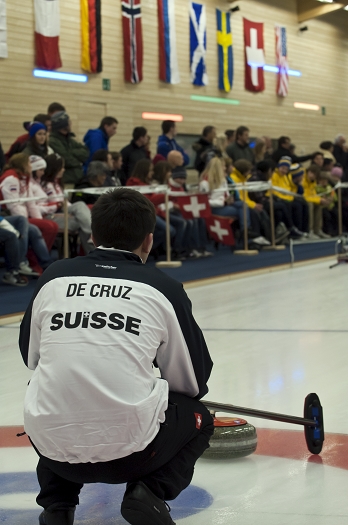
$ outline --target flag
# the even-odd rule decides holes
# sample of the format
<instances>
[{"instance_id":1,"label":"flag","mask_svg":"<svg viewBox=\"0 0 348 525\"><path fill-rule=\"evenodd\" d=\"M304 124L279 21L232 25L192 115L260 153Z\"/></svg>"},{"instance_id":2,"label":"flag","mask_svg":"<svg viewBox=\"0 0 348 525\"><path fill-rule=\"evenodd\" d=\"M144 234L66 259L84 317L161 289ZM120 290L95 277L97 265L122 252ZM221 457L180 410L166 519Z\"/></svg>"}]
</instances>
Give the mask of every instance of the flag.
<instances>
[{"instance_id":1,"label":"flag","mask_svg":"<svg viewBox=\"0 0 348 525\"><path fill-rule=\"evenodd\" d=\"M182 196L176 197L176 203L180 206L180 210L184 219L203 218L210 217L211 211L207 195L196 195Z\"/></svg>"},{"instance_id":2,"label":"flag","mask_svg":"<svg viewBox=\"0 0 348 525\"><path fill-rule=\"evenodd\" d=\"M264 91L265 87L263 66L265 65L264 44L263 35L263 23L252 22L244 18L244 32L245 54L245 89L254 92L259 92Z\"/></svg>"},{"instance_id":3,"label":"flag","mask_svg":"<svg viewBox=\"0 0 348 525\"><path fill-rule=\"evenodd\" d=\"M34 0L35 24L35 65L40 68L50 70L59 69L62 65L59 49L60 19L59 8L59 0Z\"/></svg>"},{"instance_id":4,"label":"flag","mask_svg":"<svg viewBox=\"0 0 348 525\"><path fill-rule=\"evenodd\" d=\"M101 36L101 0L80 0L81 16L81 31L82 43L81 68L86 71L92 73L100 73L102 70L102 60L101 55L102 51Z\"/></svg>"},{"instance_id":5,"label":"flag","mask_svg":"<svg viewBox=\"0 0 348 525\"><path fill-rule=\"evenodd\" d=\"M180 80L177 55L176 42L175 19L175 0L158 0L158 19L159 41L159 78L163 81L172 84L178 84Z\"/></svg>"},{"instance_id":6,"label":"flag","mask_svg":"<svg viewBox=\"0 0 348 525\"><path fill-rule=\"evenodd\" d=\"M7 36L7 31L6 8L6 0L0 0L0 58L8 58Z\"/></svg>"},{"instance_id":7,"label":"flag","mask_svg":"<svg viewBox=\"0 0 348 525\"><path fill-rule=\"evenodd\" d=\"M231 90L233 83L233 42L230 19L230 13L223 12L216 8L217 28L218 60L219 62L219 89L228 92Z\"/></svg>"},{"instance_id":8,"label":"flag","mask_svg":"<svg viewBox=\"0 0 348 525\"><path fill-rule=\"evenodd\" d=\"M190 62L191 80L192 84L201 86L208 84L208 77L206 71L206 10L205 5L198 4L190 1Z\"/></svg>"},{"instance_id":9,"label":"flag","mask_svg":"<svg viewBox=\"0 0 348 525\"><path fill-rule=\"evenodd\" d=\"M233 219L226 218L212 215L211 217L206 219L206 223L209 235L213 240L219 243L230 246L235 246L235 240L233 232L231 228L231 224L233 221Z\"/></svg>"},{"instance_id":10,"label":"flag","mask_svg":"<svg viewBox=\"0 0 348 525\"><path fill-rule=\"evenodd\" d=\"M124 76L126 82L137 83L141 82L143 78L142 65L143 67L143 52L142 33L141 10L141 5L140 0L121 0L122 10L123 41L124 43Z\"/></svg>"},{"instance_id":11,"label":"flag","mask_svg":"<svg viewBox=\"0 0 348 525\"><path fill-rule=\"evenodd\" d=\"M277 76L277 95L285 98L288 94L288 72L287 47L287 40L286 27L278 25L275 26L276 42L276 64L279 69Z\"/></svg>"}]
</instances>

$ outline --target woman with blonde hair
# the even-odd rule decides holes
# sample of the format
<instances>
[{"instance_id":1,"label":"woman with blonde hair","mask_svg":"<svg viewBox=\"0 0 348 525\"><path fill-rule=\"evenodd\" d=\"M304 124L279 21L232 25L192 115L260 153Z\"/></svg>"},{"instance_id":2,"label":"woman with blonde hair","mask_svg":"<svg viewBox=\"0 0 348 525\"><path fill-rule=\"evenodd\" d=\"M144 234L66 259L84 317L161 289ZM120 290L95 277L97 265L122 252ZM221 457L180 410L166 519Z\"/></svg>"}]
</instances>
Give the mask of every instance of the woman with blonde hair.
<instances>
[{"instance_id":1,"label":"woman with blonde hair","mask_svg":"<svg viewBox=\"0 0 348 525\"><path fill-rule=\"evenodd\" d=\"M254 150L254 157L255 163L257 163L263 161L265 157L267 149L266 141L262 138L257 138Z\"/></svg>"}]
</instances>

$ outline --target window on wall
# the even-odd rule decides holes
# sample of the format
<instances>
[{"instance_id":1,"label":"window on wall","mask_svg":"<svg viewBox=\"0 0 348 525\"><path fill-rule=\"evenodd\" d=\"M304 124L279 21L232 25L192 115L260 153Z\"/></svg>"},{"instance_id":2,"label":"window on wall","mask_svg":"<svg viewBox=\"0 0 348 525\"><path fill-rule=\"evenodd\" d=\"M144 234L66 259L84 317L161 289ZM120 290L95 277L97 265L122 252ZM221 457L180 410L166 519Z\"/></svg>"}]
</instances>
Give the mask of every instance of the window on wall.
<instances>
[{"instance_id":1,"label":"window on wall","mask_svg":"<svg viewBox=\"0 0 348 525\"><path fill-rule=\"evenodd\" d=\"M175 138L178 143L184 150L186 154L188 154L190 160L188 166L185 166L189 169L193 169L194 167L194 163L196 156L196 152L192 149L192 145L199 140L200 136L201 135L193 134L185 134L179 133L181 134L177 134Z\"/></svg>"}]
</instances>

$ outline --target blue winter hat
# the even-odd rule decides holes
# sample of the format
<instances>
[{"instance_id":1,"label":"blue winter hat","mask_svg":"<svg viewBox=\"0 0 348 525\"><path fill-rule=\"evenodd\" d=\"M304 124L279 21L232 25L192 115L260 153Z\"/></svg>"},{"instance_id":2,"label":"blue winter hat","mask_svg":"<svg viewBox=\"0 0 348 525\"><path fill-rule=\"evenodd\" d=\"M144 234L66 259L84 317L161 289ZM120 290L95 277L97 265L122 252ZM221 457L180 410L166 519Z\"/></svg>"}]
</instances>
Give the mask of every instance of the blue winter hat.
<instances>
[{"instance_id":1,"label":"blue winter hat","mask_svg":"<svg viewBox=\"0 0 348 525\"><path fill-rule=\"evenodd\" d=\"M284 156L285 157L281 157L278 163L278 167L286 166L287 167L290 169L292 163L292 159L290 157Z\"/></svg>"},{"instance_id":2,"label":"blue winter hat","mask_svg":"<svg viewBox=\"0 0 348 525\"><path fill-rule=\"evenodd\" d=\"M299 178L304 175L304 169L301 165L297 163L298 164L292 164L291 166L290 173L292 177L293 180L295 180L298 178Z\"/></svg>"},{"instance_id":3,"label":"blue winter hat","mask_svg":"<svg viewBox=\"0 0 348 525\"><path fill-rule=\"evenodd\" d=\"M46 126L43 124L39 122L35 122L35 121L31 123L30 124L28 130L30 138L34 137L37 132L43 129L43 130L47 130Z\"/></svg>"}]
</instances>

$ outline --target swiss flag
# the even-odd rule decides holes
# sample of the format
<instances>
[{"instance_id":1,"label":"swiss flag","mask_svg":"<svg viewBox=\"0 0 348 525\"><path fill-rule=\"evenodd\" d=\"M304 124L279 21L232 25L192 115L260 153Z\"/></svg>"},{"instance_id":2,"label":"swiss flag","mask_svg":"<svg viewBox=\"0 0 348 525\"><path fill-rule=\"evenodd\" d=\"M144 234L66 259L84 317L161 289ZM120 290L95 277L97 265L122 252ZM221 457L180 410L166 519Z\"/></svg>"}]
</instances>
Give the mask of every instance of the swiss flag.
<instances>
[{"instance_id":1,"label":"swiss flag","mask_svg":"<svg viewBox=\"0 0 348 525\"><path fill-rule=\"evenodd\" d=\"M235 246L235 241L232 229L231 228L231 224L233 221L233 219L222 217L212 215L210 218L206 219L206 223L209 235L214 241L230 246Z\"/></svg>"},{"instance_id":2,"label":"swiss flag","mask_svg":"<svg viewBox=\"0 0 348 525\"><path fill-rule=\"evenodd\" d=\"M35 22L35 65L40 68L50 70L54 70L60 68L62 65L59 49L60 20L59 9L59 0L34 0Z\"/></svg>"},{"instance_id":3,"label":"swiss flag","mask_svg":"<svg viewBox=\"0 0 348 525\"><path fill-rule=\"evenodd\" d=\"M202 218L207 218L211 216L211 211L207 195L199 194L189 195L181 196L176 198L176 203L180 206L180 210L182 214L185 219Z\"/></svg>"},{"instance_id":4,"label":"swiss flag","mask_svg":"<svg viewBox=\"0 0 348 525\"><path fill-rule=\"evenodd\" d=\"M252 22L244 18L244 33L245 55L245 89L254 92L259 92L264 91L265 87L263 66L265 65L264 40L263 33L263 23Z\"/></svg>"}]
</instances>

